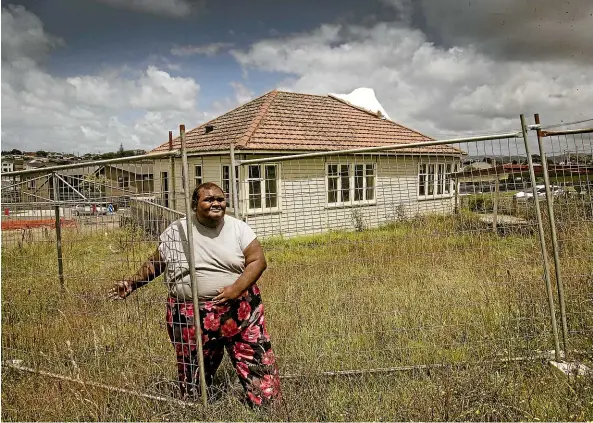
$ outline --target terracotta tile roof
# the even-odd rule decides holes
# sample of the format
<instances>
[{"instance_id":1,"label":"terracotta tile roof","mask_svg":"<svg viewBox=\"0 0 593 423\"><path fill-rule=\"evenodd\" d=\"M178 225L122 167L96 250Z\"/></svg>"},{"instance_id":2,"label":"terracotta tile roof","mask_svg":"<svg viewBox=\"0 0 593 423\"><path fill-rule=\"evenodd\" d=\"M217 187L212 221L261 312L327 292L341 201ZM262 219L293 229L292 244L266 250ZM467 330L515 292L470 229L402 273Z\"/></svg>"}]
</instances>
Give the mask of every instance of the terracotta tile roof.
<instances>
[{"instance_id":1,"label":"terracotta tile roof","mask_svg":"<svg viewBox=\"0 0 593 423\"><path fill-rule=\"evenodd\" d=\"M393 122L379 117L375 114L331 96L325 96L276 91L272 91L185 133L188 151L210 151L227 150L232 142L237 150L331 151L405 143L412 143L432 140L432 138ZM417 153L461 154L461 150L448 146L434 146L432 147L412 148L398 151ZM168 151L168 141L155 148L151 152ZM173 148L180 148L180 141L178 137L173 140ZM206 126L213 126L213 130L207 133Z\"/></svg>"}]
</instances>

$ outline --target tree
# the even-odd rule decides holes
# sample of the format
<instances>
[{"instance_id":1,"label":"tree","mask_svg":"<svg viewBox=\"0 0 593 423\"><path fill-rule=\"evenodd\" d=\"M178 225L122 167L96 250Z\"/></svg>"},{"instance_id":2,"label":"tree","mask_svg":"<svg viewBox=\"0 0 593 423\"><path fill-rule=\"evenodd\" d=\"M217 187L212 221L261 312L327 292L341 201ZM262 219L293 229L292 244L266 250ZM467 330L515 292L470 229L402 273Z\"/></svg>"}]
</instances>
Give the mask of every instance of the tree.
<instances>
[{"instance_id":1,"label":"tree","mask_svg":"<svg viewBox=\"0 0 593 423\"><path fill-rule=\"evenodd\" d=\"M104 153L99 156L100 159L112 159L118 157L118 153L110 152L106 153Z\"/></svg>"},{"instance_id":2,"label":"tree","mask_svg":"<svg viewBox=\"0 0 593 423\"><path fill-rule=\"evenodd\" d=\"M49 156L48 155L48 152L47 152L43 150L38 150L40 151L36 151L36 156L45 157Z\"/></svg>"}]
</instances>

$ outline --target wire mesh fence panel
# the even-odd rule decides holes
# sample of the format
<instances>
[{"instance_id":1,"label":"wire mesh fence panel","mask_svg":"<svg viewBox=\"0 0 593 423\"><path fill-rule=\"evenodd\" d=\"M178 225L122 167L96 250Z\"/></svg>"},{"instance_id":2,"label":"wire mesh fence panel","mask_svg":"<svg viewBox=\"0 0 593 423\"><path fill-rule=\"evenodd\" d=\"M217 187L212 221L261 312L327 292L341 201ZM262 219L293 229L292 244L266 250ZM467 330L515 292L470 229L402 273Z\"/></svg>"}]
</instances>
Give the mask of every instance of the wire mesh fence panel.
<instances>
[{"instance_id":1,"label":"wire mesh fence panel","mask_svg":"<svg viewBox=\"0 0 593 423\"><path fill-rule=\"evenodd\" d=\"M141 295L130 296L124 301L111 301L106 294L113 284L134 274L157 247L160 233L173 221L184 215L183 209L170 208L178 200L183 205L180 164L178 158L172 171L170 158L159 158L100 164L83 164L53 171L21 174L9 198L4 197L2 218L2 342L3 360L15 360L20 365L72 378L153 393L173 392L175 384L169 382L175 379L174 351L169 342L164 322L166 295L158 284L147 287Z\"/></svg>"},{"instance_id":2,"label":"wire mesh fence panel","mask_svg":"<svg viewBox=\"0 0 593 423\"><path fill-rule=\"evenodd\" d=\"M286 399L308 398L317 414L298 414L306 419L343 419L345 415L324 413L354 404L376 419L367 399L379 396L394 407L408 396L435 402L450 386L498 395L499 363L542 357L541 353L553 349L555 341L545 275L554 272L543 267L542 240L551 256L551 238L540 239L539 224L546 225L541 165L529 166L524 139L509 134L444 143L433 143L382 150L271 157L239 150L233 155L227 151L190 154L186 176L192 188L207 180L217 183L226 193L227 213L248 222L264 246L268 267L260 282L272 344L283 378L306 376L317 383L299 382L283 391ZM2 191L2 360L14 360L26 367L68 377L165 397L179 398L175 361L190 346L184 334L176 350L170 344L165 302L172 295L158 280L122 301L111 301L106 294L113 284L135 273L163 240L162 234L171 223L184 216L186 199L179 156L88 164L46 171L19 173ZM559 151L568 158L549 170L554 186L554 207L562 270L566 288L566 308L571 348L591 351L591 278L592 232L590 174L591 134L544 137L550 156ZM443 373L405 373L385 376L382 372L429 368ZM504 376L523 388L531 383L530 375ZM355 375L377 374L377 387ZM524 417L524 413L492 413L479 416ZM479 364L464 374L451 373L467 364ZM318 375L345 376L328 384ZM524 398L522 389L512 389L508 395ZM328 409L315 405L322 393ZM172 260L173 272L187 264ZM428 420L428 413L404 415ZM224 377L233 377L227 361Z\"/></svg>"},{"instance_id":3,"label":"wire mesh fence panel","mask_svg":"<svg viewBox=\"0 0 593 423\"><path fill-rule=\"evenodd\" d=\"M585 352L593 350L593 314L591 309L593 294L593 129L584 130L552 131L544 134L540 141L548 164L550 198L548 199L543 184L543 179L539 182L542 187L541 201L545 202L549 201L553 215L556 240L550 239L550 255L556 253L558 260L558 274L560 281L556 280L556 291L559 296L563 294L567 332L567 350L582 357ZM550 227L549 209L544 209L544 222ZM557 312L558 322L562 319L559 306ZM550 230L548 236L553 236ZM563 287L563 293L558 289ZM558 286L559 281L563 286Z\"/></svg>"},{"instance_id":4,"label":"wire mesh fence panel","mask_svg":"<svg viewBox=\"0 0 593 423\"><path fill-rule=\"evenodd\" d=\"M241 215L264 240L269 267L262 280L273 338L283 374L327 372L498 360L526 356L553 348L536 216L523 138L504 138L486 141L344 155L336 152L322 156L249 161L245 155L240 170Z\"/></svg>"}]
</instances>

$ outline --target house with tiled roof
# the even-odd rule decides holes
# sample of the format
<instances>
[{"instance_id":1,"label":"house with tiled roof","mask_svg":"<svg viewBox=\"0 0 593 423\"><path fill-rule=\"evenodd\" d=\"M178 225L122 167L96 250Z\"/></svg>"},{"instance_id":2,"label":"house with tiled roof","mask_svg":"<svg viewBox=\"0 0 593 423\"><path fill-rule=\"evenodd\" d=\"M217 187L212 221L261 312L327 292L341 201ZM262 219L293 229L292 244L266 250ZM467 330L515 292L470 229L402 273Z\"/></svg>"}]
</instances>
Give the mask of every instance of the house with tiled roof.
<instances>
[{"instance_id":1,"label":"house with tiled roof","mask_svg":"<svg viewBox=\"0 0 593 423\"><path fill-rule=\"evenodd\" d=\"M451 177L459 165L462 151L449 145L417 146L395 150L348 153L343 151L401 144L414 144L433 140L427 136L386 118L382 113L360 107L334 95L313 95L279 91L272 91L189 131L185 135L192 185L208 181L218 183L227 193L229 211L247 221L260 236L279 235L290 236L350 227L371 227L399 218L420 213L449 213L455 208L454 183ZM173 183L171 176L179 177L182 168L172 169L168 159L155 162L155 192L163 192L163 205L183 210L183 203L172 205L168 200ZM236 179L239 207L236 211L230 193L231 144L237 162L254 159L275 158L261 163L245 163L237 166ZM180 148L180 137L156 147L152 153ZM321 156L284 160L279 157L324 151ZM179 179L175 189L179 191L181 183Z\"/></svg>"}]
</instances>

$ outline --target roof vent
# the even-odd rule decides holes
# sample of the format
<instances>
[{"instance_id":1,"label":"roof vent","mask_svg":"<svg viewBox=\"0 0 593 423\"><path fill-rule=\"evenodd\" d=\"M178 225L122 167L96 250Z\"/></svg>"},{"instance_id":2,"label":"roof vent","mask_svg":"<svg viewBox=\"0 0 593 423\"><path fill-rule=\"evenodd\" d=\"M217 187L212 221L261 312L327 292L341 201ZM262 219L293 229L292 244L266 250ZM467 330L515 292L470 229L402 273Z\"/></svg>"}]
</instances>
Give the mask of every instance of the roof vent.
<instances>
[{"instance_id":1,"label":"roof vent","mask_svg":"<svg viewBox=\"0 0 593 423\"><path fill-rule=\"evenodd\" d=\"M206 125L205 128L205 132L206 134L212 132L214 129L214 125Z\"/></svg>"}]
</instances>

